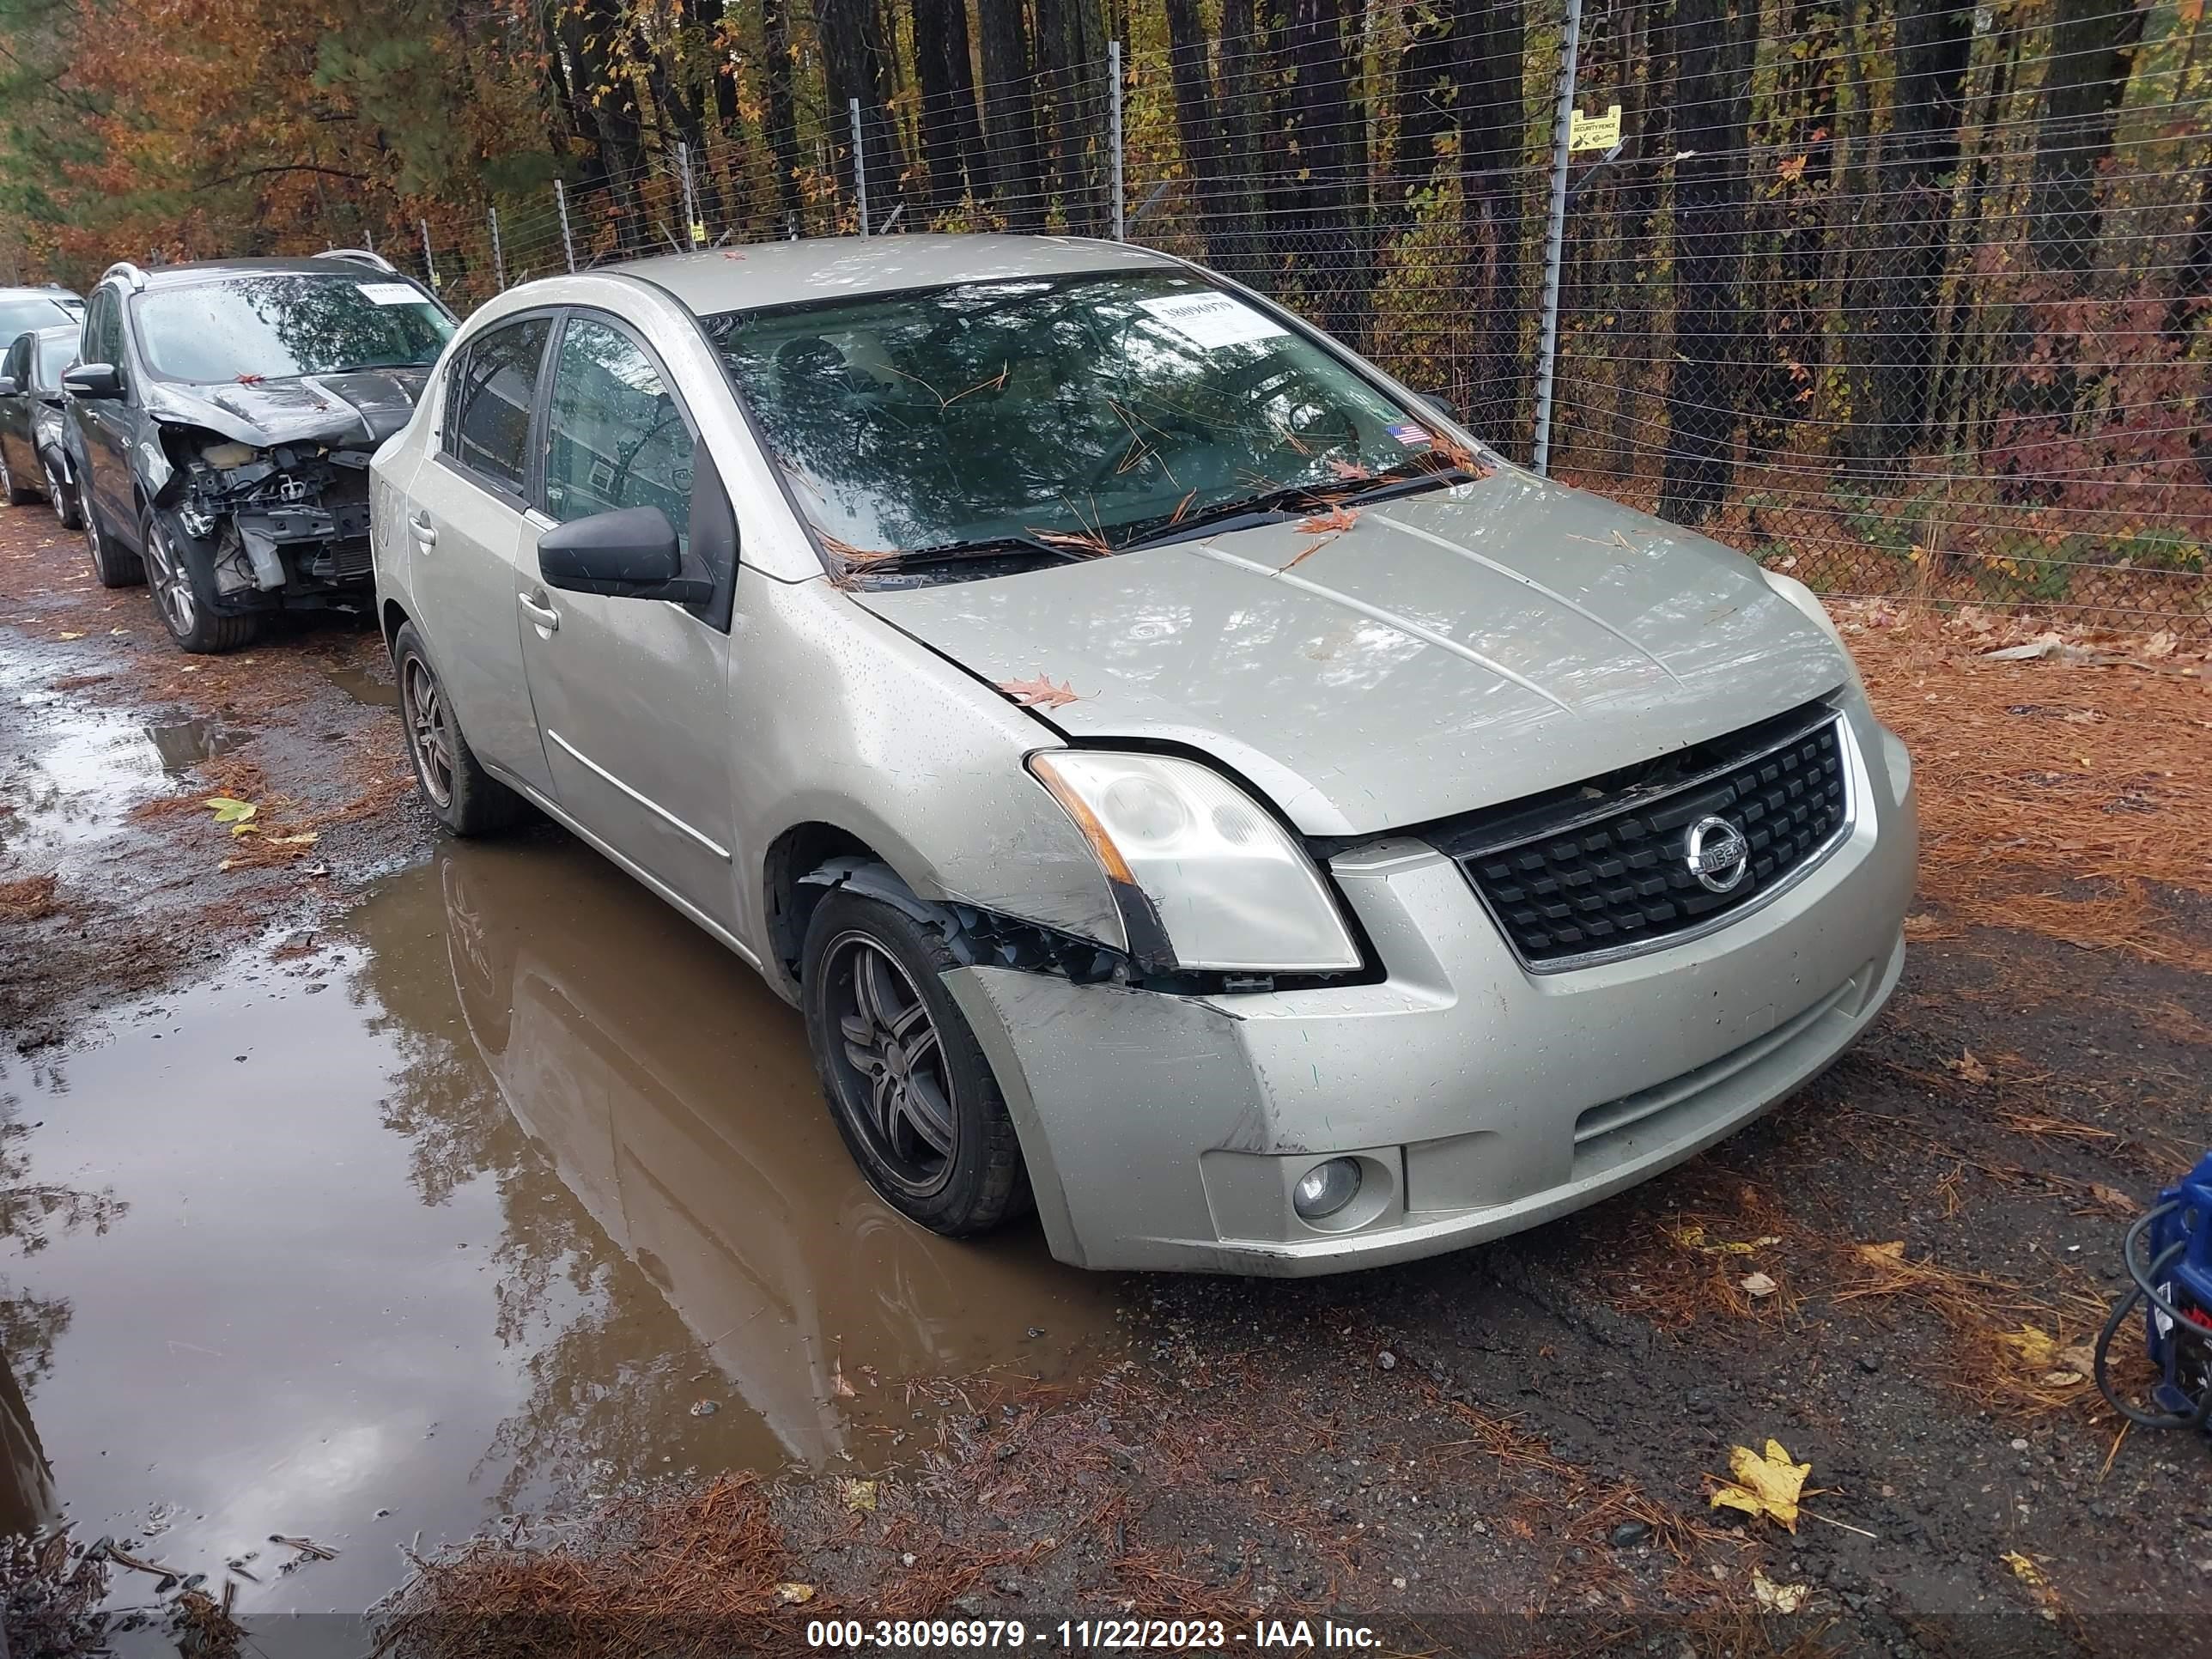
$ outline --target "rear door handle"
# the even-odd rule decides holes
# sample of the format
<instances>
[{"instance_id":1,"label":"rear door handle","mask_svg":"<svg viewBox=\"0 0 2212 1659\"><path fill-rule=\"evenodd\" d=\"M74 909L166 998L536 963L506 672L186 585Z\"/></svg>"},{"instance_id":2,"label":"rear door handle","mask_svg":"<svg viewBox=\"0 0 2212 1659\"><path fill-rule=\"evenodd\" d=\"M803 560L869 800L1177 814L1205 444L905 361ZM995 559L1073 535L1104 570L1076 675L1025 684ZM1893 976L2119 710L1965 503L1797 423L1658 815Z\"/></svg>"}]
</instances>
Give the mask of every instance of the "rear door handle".
<instances>
[{"instance_id":1,"label":"rear door handle","mask_svg":"<svg viewBox=\"0 0 2212 1659\"><path fill-rule=\"evenodd\" d=\"M557 631L560 625L560 614L557 610L527 595L518 595L518 602L522 611L535 625L549 633Z\"/></svg>"},{"instance_id":2,"label":"rear door handle","mask_svg":"<svg viewBox=\"0 0 2212 1659\"><path fill-rule=\"evenodd\" d=\"M408 527L414 540L425 548L434 546L438 539L438 531L425 511L419 511L408 519Z\"/></svg>"}]
</instances>

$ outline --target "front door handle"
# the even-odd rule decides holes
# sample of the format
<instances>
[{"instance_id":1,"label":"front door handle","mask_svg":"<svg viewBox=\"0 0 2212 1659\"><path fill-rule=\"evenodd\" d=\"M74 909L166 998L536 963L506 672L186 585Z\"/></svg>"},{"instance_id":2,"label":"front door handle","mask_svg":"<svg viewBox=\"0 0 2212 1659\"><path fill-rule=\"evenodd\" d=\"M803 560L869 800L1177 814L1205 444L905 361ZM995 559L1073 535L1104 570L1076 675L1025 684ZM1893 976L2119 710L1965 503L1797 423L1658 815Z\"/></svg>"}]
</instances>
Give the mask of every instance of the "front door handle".
<instances>
[{"instance_id":1,"label":"front door handle","mask_svg":"<svg viewBox=\"0 0 2212 1659\"><path fill-rule=\"evenodd\" d=\"M426 548L434 546L438 539L438 532L426 511L419 511L408 519L408 526L414 541Z\"/></svg>"},{"instance_id":2,"label":"front door handle","mask_svg":"<svg viewBox=\"0 0 2212 1659\"><path fill-rule=\"evenodd\" d=\"M557 610L528 595L518 595L518 601L521 609L533 624L550 634L557 631L560 625L560 614Z\"/></svg>"}]
</instances>

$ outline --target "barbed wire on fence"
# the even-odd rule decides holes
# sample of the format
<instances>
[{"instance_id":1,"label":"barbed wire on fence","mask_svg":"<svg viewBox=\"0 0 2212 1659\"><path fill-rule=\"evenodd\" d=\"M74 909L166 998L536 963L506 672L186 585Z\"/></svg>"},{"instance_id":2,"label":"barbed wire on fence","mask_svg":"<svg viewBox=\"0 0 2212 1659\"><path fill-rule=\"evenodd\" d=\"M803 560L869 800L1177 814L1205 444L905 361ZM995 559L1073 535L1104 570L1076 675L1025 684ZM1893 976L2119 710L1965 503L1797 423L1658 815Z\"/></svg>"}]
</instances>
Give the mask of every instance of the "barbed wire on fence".
<instances>
[{"instance_id":1,"label":"barbed wire on fence","mask_svg":"<svg viewBox=\"0 0 2212 1659\"><path fill-rule=\"evenodd\" d=\"M503 200L495 252L487 211L441 213L429 248L387 248L465 309L518 279L665 253L799 236L1011 230L1114 235L1206 263L1340 334L1409 384L1449 399L1500 452L1706 532L1830 592L2033 607L2086 620L2212 629L2212 452L2203 416L2212 390L2212 81L2197 50L2139 54L2104 106L2061 117L2045 89L2103 62L2102 25L2132 26L2133 8L2029 0L1972 23L1938 101L1907 102L1904 71L1848 108L1832 82L1868 49L1838 36L1784 62L1774 42L1737 40L1735 80L1667 107L1651 94L1707 42L1708 26L1607 13L1562 63L1567 0L1528 0L1507 73L1430 80L1415 23L1346 46L1334 66L1290 55L1290 30L1147 47L958 90L811 108L805 143L781 155L745 125L644 155L536 201ZM1575 109L1627 108L1617 146L1554 155L1561 79L1572 67ZM1536 396L1546 339L1555 339L1549 422ZM1547 220L1561 199L1553 299Z\"/></svg>"}]
</instances>

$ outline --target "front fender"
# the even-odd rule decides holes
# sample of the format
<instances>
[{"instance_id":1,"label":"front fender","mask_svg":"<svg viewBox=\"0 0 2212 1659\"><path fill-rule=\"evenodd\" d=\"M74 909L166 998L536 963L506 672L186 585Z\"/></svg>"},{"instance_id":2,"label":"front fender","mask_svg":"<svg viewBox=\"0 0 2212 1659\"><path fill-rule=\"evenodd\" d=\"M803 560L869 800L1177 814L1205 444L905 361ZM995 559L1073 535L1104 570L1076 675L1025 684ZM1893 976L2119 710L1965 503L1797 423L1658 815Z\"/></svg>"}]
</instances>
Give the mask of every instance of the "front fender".
<instances>
[{"instance_id":1,"label":"front fender","mask_svg":"<svg viewBox=\"0 0 2212 1659\"><path fill-rule=\"evenodd\" d=\"M965 903L1125 950L1126 938L1101 868L1081 834L1023 765L1027 753L1060 744L1048 727L940 657L854 605L824 580L787 585L742 569L732 648L737 797L749 812L738 839L755 860L755 891L739 896L747 933L765 943L771 902L766 854L795 825L825 823L863 842L922 898Z\"/></svg>"}]
</instances>

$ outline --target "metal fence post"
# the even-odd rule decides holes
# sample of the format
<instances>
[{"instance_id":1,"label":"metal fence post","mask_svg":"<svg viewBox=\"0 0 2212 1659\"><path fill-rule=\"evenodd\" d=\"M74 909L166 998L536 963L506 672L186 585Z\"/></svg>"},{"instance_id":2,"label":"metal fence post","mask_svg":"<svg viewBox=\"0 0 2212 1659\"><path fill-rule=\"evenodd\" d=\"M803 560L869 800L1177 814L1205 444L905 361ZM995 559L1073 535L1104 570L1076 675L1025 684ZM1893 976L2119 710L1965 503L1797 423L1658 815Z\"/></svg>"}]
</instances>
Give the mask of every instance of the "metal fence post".
<instances>
[{"instance_id":1,"label":"metal fence post","mask_svg":"<svg viewBox=\"0 0 2212 1659\"><path fill-rule=\"evenodd\" d=\"M1109 125L1112 236L1117 241L1126 240L1124 162L1124 126L1121 43L1117 40L1108 42L1108 60L1110 89Z\"/></svg>"},{"instance_id":2,"label":"metal fence post","mask_svg":"<svg viewBox=\"0 0 2212 1659\"><path fill-rule=\"evenodd\" d=\"M853 161L860 234L869 235L868 205L860 100L854 97L848 100L852 139Z\"/></svg>"},{"instance_id":3,"label":"metal fence post","mask_svg":"<svg viewBox=\"0 0 2212 1659\"><path fill-rule=\"evenodd\" d=\"M561 234L567 268L571 274L576 270L576 265L564 185L562 180L556 179L554 185Z\"/></svg>"},{"instance_id":4,"label":"metal fence post","mask_svg":"<svg viewBox=\"0 0 2212 1659\"><path fill-rule=\"evenodd\" d=\"M421 233L427 277L434 291L441 287L440 280L435 269L430 234L426 217L418 221Z\"/></svg>"},{"instance_id":5,"label":"metal fence post","mask_svg":"<svg viewBox=\"0 0 2212 1659\"><path fill-rule=\"evenodd\" d=\"M1538 476L1548 476L1548 469L1571 130L1576 100L1581 0L1567 0L1553 141L1532 464Z\"/></svg>"},{"instance_id":6,"label":"metal fence post","mask_svg":"<svg viewBox=\"0 0 2212 1659\"><path fill-rule=\"evenodd\" d=\"M498 290L503 292L506 283L499 221L495 205L487 209L496 286Z\"/></svg>"},{"instance_id":7,"label":"metal fence post","mask_svg":"<svg viewBox=\"0 0 2212 1659\"><path fill-rule=\"evenodd\" d=\"M684 226L684 237L689 244L695 246L702 245L705 240L704 232L698 216L697 201L687 142L678 140L677 149Z\"/></svg>"}]
</instances>

